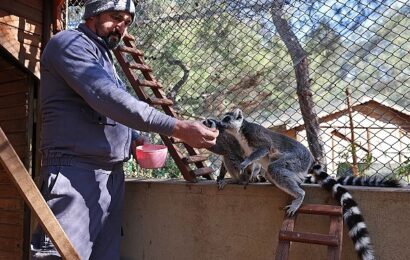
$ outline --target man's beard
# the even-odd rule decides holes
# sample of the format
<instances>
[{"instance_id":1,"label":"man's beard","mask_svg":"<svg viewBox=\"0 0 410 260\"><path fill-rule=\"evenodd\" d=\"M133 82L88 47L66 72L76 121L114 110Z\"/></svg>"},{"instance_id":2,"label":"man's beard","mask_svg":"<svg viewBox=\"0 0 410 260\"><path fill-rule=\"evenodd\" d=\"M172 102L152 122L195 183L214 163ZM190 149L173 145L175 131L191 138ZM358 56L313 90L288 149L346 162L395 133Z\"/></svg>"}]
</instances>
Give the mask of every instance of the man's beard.
<instances>
[{"instance_id":1,"label":"man's beard","mask_svg":"<svg viewBox=\"0 0 410 260\"><path fill-rule=\"evenodd\" d=\"M104 41L109 49L113 49L117 47L119 44L121 40L121 36L119 32L113 31L114 32L109 32L108 35L100 37L104 40Z\"/></svg>"}]
</instances>

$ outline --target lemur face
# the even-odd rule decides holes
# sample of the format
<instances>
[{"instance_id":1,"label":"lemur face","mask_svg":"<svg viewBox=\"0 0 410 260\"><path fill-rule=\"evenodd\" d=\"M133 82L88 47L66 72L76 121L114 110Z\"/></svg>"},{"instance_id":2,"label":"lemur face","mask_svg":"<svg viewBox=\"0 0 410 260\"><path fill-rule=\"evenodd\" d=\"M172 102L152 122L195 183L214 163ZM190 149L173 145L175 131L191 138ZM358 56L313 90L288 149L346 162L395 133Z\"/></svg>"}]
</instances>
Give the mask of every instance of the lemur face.
<instances>
[{"instance_id":1,"label":"lemur face","mask_svg":"<svg viewBox=\"0 0 410 260\"><path fill-rule=\"evenodd\" d=\"M242 111L239 109L235 109L234 111L226 113L222 119L221 121L221 125L229 131L239 131L239 130L242 125L244 119L243 116Z\"/></svg>"}]
</instances>

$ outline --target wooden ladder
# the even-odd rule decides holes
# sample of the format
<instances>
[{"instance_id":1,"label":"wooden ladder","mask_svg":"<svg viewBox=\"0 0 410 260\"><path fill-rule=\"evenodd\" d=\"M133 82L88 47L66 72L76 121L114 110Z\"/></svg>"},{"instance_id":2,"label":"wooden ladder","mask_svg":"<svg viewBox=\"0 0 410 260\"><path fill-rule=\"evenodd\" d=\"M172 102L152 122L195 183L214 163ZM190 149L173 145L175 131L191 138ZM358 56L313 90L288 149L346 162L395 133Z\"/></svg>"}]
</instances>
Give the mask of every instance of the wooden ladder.
<instances>
[{"instance_id":1,"label":"wooden ladder","mask_svg":"<svg viewBox=\"0 0 410 260\"><path fill-rule=\"evenodd\" d=\"M285 216L279 235L279 242L276 251L276 260L285 260L289 258L289 251L291 242L297 242L323 245L328 246L327 257L328 260L338 260L341 258L343 231L343 215L341 206L310 204L302 205L294 216ZM329 234L325 234L302 232L294 231L294 228L297 214L329 215L330 219L330 225Z\"/></svg>"},{"instance_id":2,"label":"wooden ladder","mask_svg":"<svg viewBox=\"0 0 410 260\"><path fill-rule=\"evenodd\" d=\"M21 161L6 135L0 127L0 163L4 168L8 176L18 191L20 195L38 218L39 222L47 233L63 259L80 260L80 257L73 245L67 236L56 218L44 199L33 180Z\"/></svg>"},{"instance_id":3,"label":"wooden ladder","mask_svg":"<svg viewBox=\"0 0 410 260\"><path fill-rule=\"evenodd\" d=\"M130 35L126 35L123 39L124 45L119 47L114 50L114 54L116 58L139 99L153 106L160 107L167 115L178 118L176 112L172 109L173 101L167 98L166 97L161 85L154 77L152 73L152 69L144 63L144 56L143 52L135 47L135 39ZM174 138L162 135L160 135L164 143L167 147L172 157L183 176L185 180L192 182L197 182L197 177L202 176L207 179L213 179L211 174L214 170L210 167L206 167L204 163L207 160L208 156L198 154L196 150L190 146ZM147 88L151 89L154 96L149 96L145 90ZM139 78L134 71L139 71L143 79ZM191 165L194 165L196 169L191 169ZM128 58L130 56L132 57L132 61ZM185 154L181 151L185 149Z\"/></svg>"}]
</instances>

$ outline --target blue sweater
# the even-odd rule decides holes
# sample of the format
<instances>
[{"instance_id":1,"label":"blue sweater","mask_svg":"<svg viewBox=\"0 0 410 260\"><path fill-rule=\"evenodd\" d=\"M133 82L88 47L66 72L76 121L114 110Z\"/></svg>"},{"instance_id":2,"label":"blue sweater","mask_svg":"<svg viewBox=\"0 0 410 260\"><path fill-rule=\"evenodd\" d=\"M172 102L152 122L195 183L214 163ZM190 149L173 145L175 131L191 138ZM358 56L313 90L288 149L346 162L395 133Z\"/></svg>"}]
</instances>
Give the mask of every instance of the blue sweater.
<instances>
[{"instance_id":1,"label":"blue sweater","mask_svg":"<svg viewBox=\"0 0 410 260\"><path fill-rule=\"evenodd\" d=\"M115 71L111 54L104 41L85 26L85 24L81 24L78 29L60 32L49 41L41 57L41 75L40 98L42 117L41 151L44 159L57 156L83 158L96 163L113 163L128 160L131 138L131 128L147 132L151 131L170 136L175 125L175 118L168 116L129 94Z\"/></svg>"}]
</instances>

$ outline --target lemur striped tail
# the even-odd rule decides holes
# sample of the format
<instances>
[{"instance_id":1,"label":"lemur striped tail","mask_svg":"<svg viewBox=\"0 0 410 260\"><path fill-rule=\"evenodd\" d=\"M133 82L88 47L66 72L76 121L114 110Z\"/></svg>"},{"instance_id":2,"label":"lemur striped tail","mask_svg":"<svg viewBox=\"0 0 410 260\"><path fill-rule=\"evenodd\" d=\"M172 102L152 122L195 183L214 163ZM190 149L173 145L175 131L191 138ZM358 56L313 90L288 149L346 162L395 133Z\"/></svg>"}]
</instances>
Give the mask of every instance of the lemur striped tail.
<instances>
[{"instance_id":1,"label":"lemur striped tail","mask_svg":"<svg viewBox=\"0 0 410 260\"><path fill-rule=\"evenodd\" d=\"M407 185L407 184L402 181L401 180L389 177L384 177L375 175L373 176L364 176L356 177L352 176L340 177L336 179L336 182L345 186L359 186L380 187L403 187ZM315 184L319 183L316 180L315 176L310 175L305 178L304 183L311 184Z\"/></svg>"},{"instance_id":2,"label":"lemur striped tail","mask_svg":"<svg viewBox=\"0 0 410 260\"><path fill-rule=\"evenodd\" d=\"M332 193L333 197L338 201L339 201L343 209L343 217L345 222L348 227L349 232L348 233L354 244L355 249L360 259L365 260L375 260L373 247L371 243L368 231L363 217L357 204L353 199L350 193L343 187L337 181L331 177L324 171L322 169L321 165L315 165L312 169L313 174L321 186Z\"/></svg>"},{"instance_id":3,"label":"lemur striped tail","mask_svg":"<svg viewBox=\"0 0 410 260\"><path fill-rule=\"evenodd\" d=\"M356 186L363 186L384 187L402 187L406 185L405 183L397 179L396 179L389 177L384 177L375 175L373 176L364 176L356 177L352 176L340 177L336 179L337 183L339 183L343 185Z\"/></svg>"}]
</instances>

